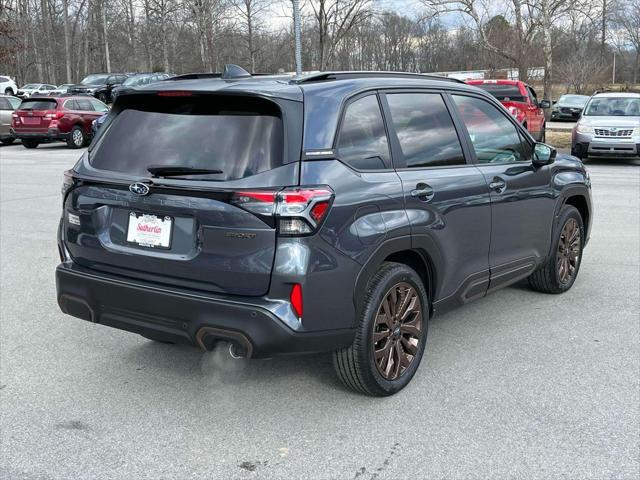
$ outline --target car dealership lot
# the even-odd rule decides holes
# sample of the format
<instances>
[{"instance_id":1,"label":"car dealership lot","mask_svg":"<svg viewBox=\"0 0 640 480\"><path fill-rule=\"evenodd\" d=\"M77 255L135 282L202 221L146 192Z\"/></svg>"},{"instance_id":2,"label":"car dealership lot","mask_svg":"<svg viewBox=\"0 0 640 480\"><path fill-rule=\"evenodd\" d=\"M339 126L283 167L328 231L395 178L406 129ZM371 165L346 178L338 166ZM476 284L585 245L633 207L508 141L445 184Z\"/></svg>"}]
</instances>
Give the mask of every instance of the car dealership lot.
<instances>
[{"instance_id":1,"label":"car dealership lot","mask_svg":"<svg viewBox=\"0 0 640 480\"><path fill-rule=\"evenodd\" d=\"M425 359L411 385L394 397L379 400L350 393L336 381L327 355L234 362L221 351L204 353L194 348L157 344L137 336L62 315L55 302L54 268L58 261L55 234L59 217L61 172L72 166L79 153L56 143L28 151L20 145L0 148L0 250L2 269L0 307L0 406L1 424L0 479L279 478L637 478L640 472L640 167L634 162L594 162L589 165L594 187L594 228L575 287L562 297L535 293L520 284L432 320Z\"/></svg>"}]
</instances>

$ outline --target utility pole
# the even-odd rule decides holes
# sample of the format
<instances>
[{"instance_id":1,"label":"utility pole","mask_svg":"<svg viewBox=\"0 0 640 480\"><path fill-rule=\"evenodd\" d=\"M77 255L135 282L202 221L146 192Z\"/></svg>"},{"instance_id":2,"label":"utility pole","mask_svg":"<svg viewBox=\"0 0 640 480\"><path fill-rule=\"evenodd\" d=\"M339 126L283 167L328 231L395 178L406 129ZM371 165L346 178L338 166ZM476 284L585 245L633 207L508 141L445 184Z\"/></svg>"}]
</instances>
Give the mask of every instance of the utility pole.
<instances>
[{"instance_id":1,"label":"utility pole","mask_svg":"<svg viewBox=\"0 0 640 480\"><path fill-rule=\"evenodd\" d=\"M295 60L296 76L301 76L302 72L301 44L301 28L300 9L299 0L292 0L293 8L294 25L295 45Z\"/></svg>"},{"instance_id":2,"label":"utility pole","mask_svg":"<svg viewBox=\"0 0 640 480\"><path fill-rule=\"evenodd\" d=\"M616 52L614 51L613 59L612 78L612 84L615 85L616 69Z\"/></svg>"}]
</instances>

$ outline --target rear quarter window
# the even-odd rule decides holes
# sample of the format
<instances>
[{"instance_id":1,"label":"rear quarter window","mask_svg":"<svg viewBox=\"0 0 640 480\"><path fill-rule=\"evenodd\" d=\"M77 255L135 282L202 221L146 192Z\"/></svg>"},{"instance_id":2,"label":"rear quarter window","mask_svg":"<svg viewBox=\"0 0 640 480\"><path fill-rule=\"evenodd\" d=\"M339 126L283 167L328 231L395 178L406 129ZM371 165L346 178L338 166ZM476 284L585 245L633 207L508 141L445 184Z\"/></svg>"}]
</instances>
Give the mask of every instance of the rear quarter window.
<instances>
[{"instance_id":1,"label":"rear quarter window","mask_svg":"<svg viewBox=\"0 0 640 480\"><path fill-rule=\"evenodd\" d=\"M179 166L223 171L219 174L198 175L198 179L224 181L240 179L264 172L282 165L284 145L283 123L278 107L271 102L260 99L203 95L186 98L182 97L147 98L128 105L118 113L96 147L92 150L90 162L94 168L147 177L151 176L147 170L148 166Z\"/></svg>"}]
</instances>

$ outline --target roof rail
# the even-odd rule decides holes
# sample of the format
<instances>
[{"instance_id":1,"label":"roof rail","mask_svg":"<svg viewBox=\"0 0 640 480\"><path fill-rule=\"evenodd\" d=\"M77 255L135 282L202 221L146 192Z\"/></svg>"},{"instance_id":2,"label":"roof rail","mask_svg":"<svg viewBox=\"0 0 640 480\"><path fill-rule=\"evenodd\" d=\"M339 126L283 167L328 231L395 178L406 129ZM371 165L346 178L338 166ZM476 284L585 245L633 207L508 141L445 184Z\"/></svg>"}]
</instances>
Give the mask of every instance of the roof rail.
<instances>
[{"instance_id":1,"label":"roof rail","mask_svg":"<svg viewBox=\"0 0 640 480\"><path fill-rule=\"evenodd\" d=\"M391 77L412 79L435 80L446 81L465 84L465 82L459 79L430 74L389 71L331 71L327 72L320 72L307 75L291 80L292 83L302 83L326 81L365 78L386 78Z\"/></svg>"}]
</instances>

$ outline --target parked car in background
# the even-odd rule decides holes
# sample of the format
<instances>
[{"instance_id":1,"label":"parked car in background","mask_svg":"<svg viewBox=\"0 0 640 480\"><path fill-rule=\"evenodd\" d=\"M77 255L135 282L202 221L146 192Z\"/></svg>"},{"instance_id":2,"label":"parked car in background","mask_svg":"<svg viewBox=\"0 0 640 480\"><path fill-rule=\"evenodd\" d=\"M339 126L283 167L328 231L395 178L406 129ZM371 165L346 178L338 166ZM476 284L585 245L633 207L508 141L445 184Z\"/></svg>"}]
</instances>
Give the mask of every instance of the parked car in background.
<instances>
[{"instance_id":1,"label":"parked car in background","mask_svg":"<svg viewBox=\"0 0 640 480\"><path fill-rule=\"evenodd\" d=\"M569 120L576 121L580 116L586 103L590 97L585 95L566 94L561 96L557 102L553 106L550 117L551 120Z\"/></svg>"},{"instance_id":2,"label":"parked car in background","mask_svg":"<svg viewBox=\"0 0 640 480\"><path fill-rule=\"evenodd\" d=\"M49 95L53 96L57 96L67 94L69 89L74 84L61 84L49 93Z\"/></svg>"},{"instance_id":3,"label":"parked car in background","mask_svg":"<svg viewBox=\"0 0 640 480\"><path fill-rule=\"evenodd\" d=\"M55 85L49 84L29 83L18 89L16 96L17 96L23 99L28 98L35 95L47 95L57 87Z\"/></svg>"},{"instance_id":4,"label":"parked car in background","mask_svg":"<svg viewBox=\"0 0 640 480\"><path fill-rule=\"evenodd\" d=\"M93 120L109 111L107 105L96 99L83 96L77 97L48 97L30 98L23 101L20 106L13 114L12 129L16 138L22 139L22 144L27 148L35 148L41 143L48 143L58 141L66 142L70 148L79 148L87 144L92 135L91 125Z\"/></svg>"},{"instance_id":5,"label":"parked car in background","mask_svg":"<svg viewBox=\"0 0 640 480\"><path fill-rule=\"evenodd\" d=\"M11 130L12 117L13 111L17 109L21 102L20 98L0 94L0 141L4 144L10 144L14 142L15 138L14 134Z\"/></svg>"},{"instance_id":6,"label":"parked car in background","mask_svg":"<svg viewBox=\"0 0 640 480\"><path fill-rule=\"evenodd\" d=\"M111 93L114 88L122 84L128 78L129 74L119 73L95 73L87 76L79 83L68 88L68 93L75 95L89 95L93 96L105 104L112 101Z\"/></svg>"},{"instance_id":7,"label":"parked car in background","mask_svg":"<svg viewBox=\"0 0 640 480\"><path fill-rule=\"evenodd\" d=\"M112 102L116 99L117 95L122 92L132 88L150 84L154 82L164 80L170 77L170 75L165 73L140 73L129 76L121 85L117 86L112 89Z\"/></svg>"},{"instance_id":8,"label":"parked car in background","mask_svg":"<svg viewBox=\"0 0 640 480\"><path fill-rule=\"evenodd\" d=\"M61 262L56 271L57 300L62 312L96 323L137 333L156 341L195 344L206 350L228 341L232 355L257 358L288 354L332 352L336 373L347 387L367 395L389 396L407 385L417 370L427 342L428 323L433 314L440 314L527 277L533 290L557 294L568 291L576 280L591 224L591 194L588 174L582 162L535 140L490 94L455 80L426 75L379 72L322 72L299 78L253 77L236 67L220 80L188 75L142 87L116 100L100 138L64 177L58 245Z\"/></svg>"},{"instance_id":9,"label":"parked car in background","mask_svg":"<svg viewBox=\"0 0 640 480\"><path fill-rule=\"evenodd\" d=\"M15 96L18 91L17 85L12 77L6 76L2 75L4 76L0 76L0 94L3 93L10 96Z\"/></svg>"},{"instance_id":10,"label":"parked car in background","mask_svg":"<svg viewBox=\"0 0 640 480\"><path fill-rule=\"evenodd\" d=\"M107 117L107 115L105 114L97 118L92 121L92 135L95 136Z\"/></svg>"},{"instance_id":11,"label":"parked car in background","mask_svg":"<svg viewBox=\"0 0 640 480\"><path fill-rule=\"evenodd\" d=\"M521 81L509 80L469 80L465 83L476 86L488 92L500 101L507 109L529 132L537 141L545 142L545 131L546 124L544 110L551 107L551 103L547 100L538 100L535 90L529 85Z\"/></svg>"},{"instance_id":12,"label":"parked car in background","mask_svg":"<svg viewBox=\"0 0 640 480\"><path fill-rule=\"evenodd\" d=\"M612 93L598 93L592 96L584 108L582 115L572 132L572 155L581 158L585 161L589 158L640 158L640 93Z\"/></svg>"}]
</instances>

